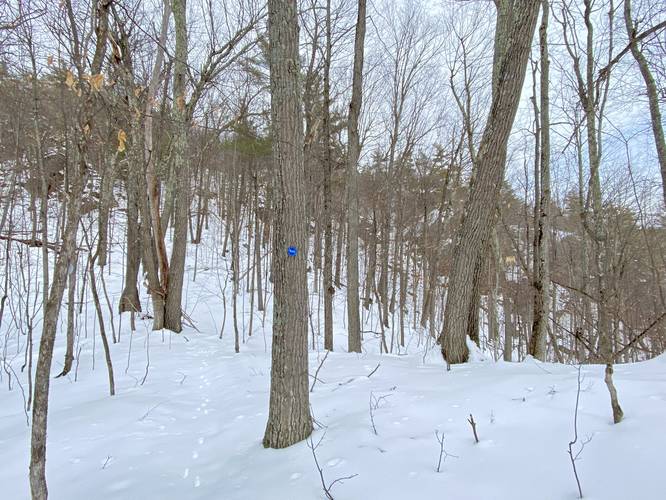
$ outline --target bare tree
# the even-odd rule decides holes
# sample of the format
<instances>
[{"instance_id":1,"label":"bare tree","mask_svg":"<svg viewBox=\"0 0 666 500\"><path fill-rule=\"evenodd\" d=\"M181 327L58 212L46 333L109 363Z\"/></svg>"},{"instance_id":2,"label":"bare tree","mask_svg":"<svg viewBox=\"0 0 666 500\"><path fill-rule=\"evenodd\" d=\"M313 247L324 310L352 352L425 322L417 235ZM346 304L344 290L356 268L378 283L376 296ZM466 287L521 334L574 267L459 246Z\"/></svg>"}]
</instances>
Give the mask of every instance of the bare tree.
<instances>
[{"instance_id":1,"label":"bare tree","mask_svg":"<svg viewBox=\"0 0 666 500\"><path fill-rule=\"evenodd\" d=\"M348 138L347 175L347 239L348 243L347 252L347 300L348 322L348 352L361 352L359 301L358 241L359 221L358 178L358 161L360 153L359 136L359 116L362 104L362 93L364 48L366 21L366 0L359 0L354 49L354 57L352 93L349 109L347 128Z\"/></svg>"},{"instance_id":2,"label":"bare tree","mask_svg":"<svg viewBox=\"0 0 666 500\"><path fill-rule=\"evenodd\" d=\"M503 0L496 2L498 13L493 70L496 75L492 103L478 152L478 164L471 185L461 227L458 231L446 303L443 328L440 341L442 354L447 363L459 363L467 361L468 349L465 338L469 328L470 314L477 315L473 284L477 283L481 259L485 257L488 239L491 231L500 188L504 175L508 139L517 110L526 71L527 61L540 3L536 0L524 1Z\"/></svg>"},{"instance_id":3,"label":"bare tree","mask_svg":"<svg viewBox=\"0 0 666 500\"><path fill-rule=\"evenodd\" d=\"M45 309L38 359L35 374L35 383L31 433L30 484L33 500L46 500L48 496L45 470L48 403L50 383L50 372L57 325L63 294L67 281L67 270L73 265L76 251L76 238L87 169L88 150L94 115L93 104L95 97L90 78L86 82L85 59L73 7L71 1L67 0L65 6L67 18L78 87L85 95L79 111L79 125L77 147L77 169L71 180L66 224L61 251L57 257L48 299ZM96 4L92 15L96 39L94 52L90 65L90 75L100 75L106 49L109 9L113 0L105 0Z\"/></svg>"},{"instance_id":4,"label":"bare tree","mask_svg":"<svg viewBox=\"0 0 666 500\"><path fill-rule=\"evenodd\" d=\"M542 18L539 30L540 58L540 100L537 132L540 136L537 141L540 155L538 159L535 178L535 219L533 280L534 296L532 334L530 340L529 353L537 359L544 361L546 356L546 346L550 299L549 295L550 285L549 257L550 223L550 134L549 87L549 67L548 40L547 33L550 8L548 0L542 0L541 5Z\"/></svg>"}]
</instances>

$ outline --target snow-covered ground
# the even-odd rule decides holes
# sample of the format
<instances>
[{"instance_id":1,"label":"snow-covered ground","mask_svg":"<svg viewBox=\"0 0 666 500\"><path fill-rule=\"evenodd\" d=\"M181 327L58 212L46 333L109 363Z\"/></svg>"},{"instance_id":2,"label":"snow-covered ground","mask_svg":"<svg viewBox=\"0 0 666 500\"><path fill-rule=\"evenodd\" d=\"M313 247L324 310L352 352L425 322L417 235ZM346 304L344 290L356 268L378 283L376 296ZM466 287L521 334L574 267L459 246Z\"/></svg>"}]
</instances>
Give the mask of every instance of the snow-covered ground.
<instances>
[{"instance_id":1,"label":"snow-covered ground","mask_svg":"<svg viewBox=\"0 0 666 500\"><path fill-rule=\"evenodd\" d=\"M121 342L111 346L116 379L116 396L110 398L104 359L90 305L88 323L82 322L78 370L65 378L52 379L49 420L47 475L51 499L325 499L309 443L304 442L283 450L266 450L260 445L267 418L270 376L270 309L262 329L261 313L255 313L253 333L235 355L231 314L228 310L222 339L218 338L223 316L221 294L227 264L203 250L195 283L190 265L187 313L197 321L198 333L189 327L182 335L150 331L150 320L138 320L130 351L129 320L123 319ZM376 338L366 338L363 355L344 353L344 296L337 294L336 350L323 363L310 400L317 424L313 440L326 483L354 475L332 486L335 499L574 499L578 494L567 450L572 437L578 377L577 367L538 363L532 359L512 364L480 359L447 372L436 350L424 351L413 336L405 355L380 355ZM587 443L576 462L585 498L599 500L664 499L663 452L666 448L666 354L648 362L616 366L616 384L627 419L614 426L601 366L583 366L578 420L579 440ZM0 402L0 499L29 499L28 472L29 435L22 392L14 377L11 392L3 373ZM106 282L116 307L122 271L118 265ZM58 374L64 354L63 334L59 336L52 373ZM312 350L309 371L313 376L325 353ZM471 412L477 424L480 442L476 445L468 419ZM435 432L444 437L445 458L436 472L441 450ZM11 363L25 388L25 374L20 374L21 354ZM9 351L17 348L9 339Z\"/></svg>"}]
</instances>

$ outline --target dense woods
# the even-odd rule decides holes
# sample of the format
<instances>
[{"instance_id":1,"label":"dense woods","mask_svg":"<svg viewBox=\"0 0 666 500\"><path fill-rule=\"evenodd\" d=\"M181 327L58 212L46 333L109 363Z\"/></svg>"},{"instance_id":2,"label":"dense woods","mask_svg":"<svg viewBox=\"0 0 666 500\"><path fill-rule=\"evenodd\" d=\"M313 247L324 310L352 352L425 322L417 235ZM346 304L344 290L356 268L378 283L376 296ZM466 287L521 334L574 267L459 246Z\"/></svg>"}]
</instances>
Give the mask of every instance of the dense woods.
<instances>
[{"instance_id":1,"label":"dense woods","mask_svg":"<svg viewBox=\"0 0 666 500\"><path fill-rule=\"evenodd\" d=\"M163 1L105 0L48 2L16 0L0 5L0 325L3 375L10 388L24 371L25 409L31 424L30 485L33 499L48 498L45 474L49 389L77 369L80 337L99 336L110 396L121 359L114 357L114 345L131 341L121 326L190 335L198 330L187 281L197 282L199 270L226 266L226 279L210 284L224 301L212 314L233 331L235 352L242 357L245 341L262 326L270 302L273 332L270 407L263 445L280 449L307 438L314 429L309 401L308 350L338 348L335 338L343 335L348 352L362 353L366 342L377 341L382 353L402 354L412 342L425 351L442 350L442 370L469 360L471 350L482 350L493 359L518 362L528 357L565 364L603 364L615 423L628 411L613 383L614 365L651 359L666 349L666 153L661 108L666 105L666 5L643 0L497 0L493 2L322 0ZM54 357L57 336L67 345L64 359ZM106 283L113 274L121 277L121 290Z\"/></svg>"}]
</instances>

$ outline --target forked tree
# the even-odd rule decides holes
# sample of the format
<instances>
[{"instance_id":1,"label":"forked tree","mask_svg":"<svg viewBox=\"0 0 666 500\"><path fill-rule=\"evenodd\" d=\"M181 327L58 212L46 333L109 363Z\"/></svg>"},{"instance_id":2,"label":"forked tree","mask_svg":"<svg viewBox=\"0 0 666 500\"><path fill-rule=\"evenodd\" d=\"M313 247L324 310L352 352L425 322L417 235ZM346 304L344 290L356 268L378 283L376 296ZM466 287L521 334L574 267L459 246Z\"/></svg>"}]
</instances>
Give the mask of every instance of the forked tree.
<instances>
[{"instance_id":1,"label":"forked tree","mask_svg":"<svg viewBox=\"0 0 666 500\"><path fill-rule=\"evenodd\" d=\"M469 354L466 338L472 314L477 314L474 285L478 283L478 276L494 221L495 210L504 176L509 136L518 107L540 3L536 0L496 0L497 18L493 67L493 94L490 112L488 116L477 156L477 162L455 247L444 316L444 323L440 341L442 354L447 363L461 363L467 361Z\"/></svg>"}]
</instances>

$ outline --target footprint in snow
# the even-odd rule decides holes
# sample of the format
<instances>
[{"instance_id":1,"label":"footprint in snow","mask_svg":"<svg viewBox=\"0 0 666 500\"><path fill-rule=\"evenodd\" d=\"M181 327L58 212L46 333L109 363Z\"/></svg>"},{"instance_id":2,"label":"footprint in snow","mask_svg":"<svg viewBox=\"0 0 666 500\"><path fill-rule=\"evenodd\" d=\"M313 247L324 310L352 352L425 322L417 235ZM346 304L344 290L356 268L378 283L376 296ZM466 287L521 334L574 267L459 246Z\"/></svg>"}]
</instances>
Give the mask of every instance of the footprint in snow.
<instances>
[{"instance_id":1,"label":"footprint in snow","mask_svg":"<svg viewBox=\"0 0 666 500\"><path fill-rule=\"evenodd\" d=\"M345 464L347 462L343 459L339 458L333 458L327 462L327 466L332 467L333 467Z\"/></svg>"},{"instance_id":2,"label":"footprint in snow","mask_svg":"<svg viewBox=\"0 0 666 500\"><path fill-rule=\"evenodd\" d=\"M197 459L199 456L198 452L194 451L192 453L192 459Z\"/></svg>"},{"instance_id":3,"label":"footprint in snow","mask_svg":"<svg viewBox=\"0 0 666 500\"><path fill-rule=\"evenodd\" d=\"M198 438L198 443L199 445L203 445L205 440L205 439L203 436Z\"/></svg>"},{"instance_id":4,"label":"footprint in snow","mask_svg":"<svg viewBox=\"0 0 666 500\"><path fill-rule=\"evenodd\" d=\"M302 475L303 474L297 472L292 474L291 474L290 478L291 480L295 480L299 479Z\"/></svg>"},{"instance_id":5,"label":"footprint in snow","mask_svg":"<svg viewBox=\"0 0 666 500\"><path fill-rule=\"evenodd\" d=\"M196 476L194 482L194 487L197 488L201 485L201 483L200 476Z\"/></svg>"},{"instance_id":6,"label":"footprint in snow","mask_svg":"<svg viewBox=\"0 0 666 500\"><path fill-rule=\"evenodd\" d=\"M186 479L189 475L189 468L185 468L184 472L183 473L183 479Z\"/></svg>"}]
</instances>

